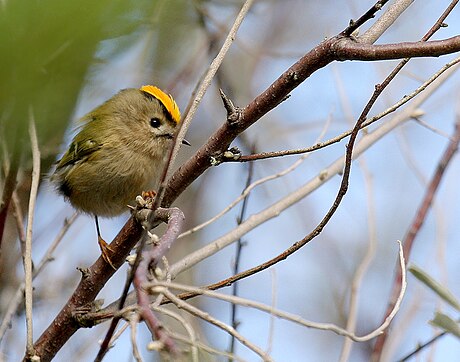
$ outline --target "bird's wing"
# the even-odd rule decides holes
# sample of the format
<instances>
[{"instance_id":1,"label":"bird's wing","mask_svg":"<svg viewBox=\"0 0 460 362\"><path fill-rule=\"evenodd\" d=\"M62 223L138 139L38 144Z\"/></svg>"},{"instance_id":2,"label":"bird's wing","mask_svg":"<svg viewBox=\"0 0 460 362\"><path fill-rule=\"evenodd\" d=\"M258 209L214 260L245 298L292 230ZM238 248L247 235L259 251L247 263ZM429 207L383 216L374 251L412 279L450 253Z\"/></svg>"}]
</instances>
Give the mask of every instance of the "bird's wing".
<instances>
[{"instance_id":1,"label":"bird's wing","mask_svg":"<svg viewBox=\"0 0 460 362\"><path fill-rule=\"evenodd\" d=\"M68 150L59 161L57 165L57 169L70 165L74 164L78 162L86 159L92 155L95 151L99 150L103 145L93 139L85 137L79 137L74 139L70 146Z\"/></svg>"}]
</instances>

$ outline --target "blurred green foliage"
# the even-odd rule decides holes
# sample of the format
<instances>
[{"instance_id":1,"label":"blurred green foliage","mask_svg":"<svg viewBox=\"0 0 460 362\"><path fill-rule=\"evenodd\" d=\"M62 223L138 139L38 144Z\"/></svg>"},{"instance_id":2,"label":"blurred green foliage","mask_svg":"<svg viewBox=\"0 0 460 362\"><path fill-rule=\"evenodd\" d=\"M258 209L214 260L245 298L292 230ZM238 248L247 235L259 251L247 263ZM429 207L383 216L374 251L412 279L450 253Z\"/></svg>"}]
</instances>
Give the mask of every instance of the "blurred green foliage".
<instances>
[{"instance_id":1,"label":"blurred green foliage","mask_svg":"<svg viewBox=\"0 0 460 362\"><path fill-rule=\"evenodd\" d=\"M23 148L25 155L29 153L27 129L29 118L29 110L33 110L42 153L45 158L44 169L49 165L58 149L89 67L95 62L94 56L101 40L121 38L140 30L155 27L165 33L166 29L171 28L171 21L176 21L186 13L184 1L120 0L90 0L72 1L50 0L5 0L0 3L0 134L10 151L15 146ZM112 52L118 52L128 45L126 41L119 41ZM150 56L155 53L153 48L161 44L157 42L151 45ZM159 8L163 13L159 16L155 16Z\"/></svg>"}]
</instances>

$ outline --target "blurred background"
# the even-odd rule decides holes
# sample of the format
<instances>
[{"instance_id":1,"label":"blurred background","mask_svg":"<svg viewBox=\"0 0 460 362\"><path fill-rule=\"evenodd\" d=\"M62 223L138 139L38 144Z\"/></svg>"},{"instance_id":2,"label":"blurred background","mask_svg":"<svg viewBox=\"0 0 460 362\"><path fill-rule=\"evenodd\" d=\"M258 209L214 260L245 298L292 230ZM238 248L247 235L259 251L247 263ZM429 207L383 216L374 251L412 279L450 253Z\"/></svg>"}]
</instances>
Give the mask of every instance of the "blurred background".
<instances>
[{"instance_id":1,"label":"blurred background","mask_svg":"<svg viewBox=\"0 0 460 362\"><path fill-rule=\"evenodd\" d=\"M31 154L27 131L30 114L35 118L42 161L40 186L34 224L33 261L37 265L74 211L53 189L46 178L54 162L65 149L75 131L76 120L123 88L154 84L171 93L184 111L195 87L217 53L241 7L242 1L108 0L78 2L5 0L0 2L0 132L2 164L1 181L3 186L8 168L18 164L17 205L25 216L30 188ZM309 320L346 326L352 280L373 239L376 243L375 254L359 287L356 333L362 336L378 326L383 319L393 281L398 249L396 241L404 238L459 115L459 75L455 73L421 107L421 122L410 119L378 142L353 164L349 190L337 213L318 237L284 262L239 283L239 295L299 315ZM219 71L204 98L186 136L193 146L181 150L175 168L189 158L225 120L226 114L219 97L219 87L241 108L267 88L280 74L323 39L337 34L374 4L370 1L345 1L259 0L254 3ZM315 73L291 93L291 97L247 130L235 143L246 155L250 150L269 151L313 146L322 132L324 141L350 129L374 90L398 62L335 62ZM460 299L460 243L458 178L460 163L457 156L449 166L427 219L416 240L408 263L419 265ZM38 338L66 302L81 278L76 268L89 266L100 256L92 217L79 215L53 253L53 258L34 281L34 339ZM262 349L268 349L274 361L338 361L345 339L329 331L307 329L248 308L238 308L239 332ZM308 234L324 216L335 198L341 179L338 175L289 209L245 235L239 270L265 262ZM396 361L440 331L427 323L439 309L457 319L459 314L409 274L408 289L400 312L392 324L382 359ZM228 163L209 169L174 202L184 211L188 228L210 219L242 193L248 176L248 164ZM295 171L256 188L249 197L245 216L257 213L309 181L345 152L346 140L311 154ZM16 221L11 212L6 221L0 257L0 319L6 315L8 306L24 277ZM445 9L450 1L415 2L377 42L382 43L420 40ZM380 98L370 115L375 115L408 94L458 54L437 58L413 59ZM179 276L178 280L198 287L232 276L236 249L233 244ZM234 228L241 210L241 204L207 228L179 240L168 255L170 265ZM54 360L92 360L109 325L105 323L92 329L78 330ZM20 306L0 344L0 361L17 361L23 357L25 345L25 310ZM449 334L418 354L418 360L456 361L460 353L460 341ZM224 332L193 317L191 321L203 342L219 350L229 350L230 337ZM293 164L300 155L255 162L252 174L253 181L281 171ZM192 303L226 323L230 323L230 304L202 297ZM120 297L126 275L126 267L117 272L98 296L109 303ZM129 331L124 333L106 357L111 361L133 361ZM104 238L111 241L126 221L129 214L117 218L100 220ZM460 34L460 12L454 10L435 40ZM138 344L144 360L160 360L158 354L145 350L151 336L142 323L138 330ZM368 361L373 341L353 344L349 361ZM234 353L246 361L260 360L255 354L237 343ZM226 360L203 352L202 361ZM392 119L390 114L373 127Z\"/></svg>"}]
</instances>

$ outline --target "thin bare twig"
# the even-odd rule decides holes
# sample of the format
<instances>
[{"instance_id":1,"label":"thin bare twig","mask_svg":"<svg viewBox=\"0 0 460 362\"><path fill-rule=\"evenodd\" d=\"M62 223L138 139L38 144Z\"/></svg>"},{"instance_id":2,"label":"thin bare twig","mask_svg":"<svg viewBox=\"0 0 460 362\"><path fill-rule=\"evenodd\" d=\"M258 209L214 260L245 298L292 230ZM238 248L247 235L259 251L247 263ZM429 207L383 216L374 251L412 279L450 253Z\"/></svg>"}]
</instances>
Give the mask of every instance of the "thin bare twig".
<instances>
[{"instance_id":1,"label":"thin bare twig","mask_svg":"<svg viewBox=\"0 0 460 362\"><path fill-rule=\"evenodd\" d=\"M138 348L136 339L137 333L137 325L139 321L139 317L137 313L133 313L129 318L129 323L131 330L131 335L130 333L133 355L134 359L138 362L142 362L142 359L139 352L139 348Z\"/></svg>"},{"instance_id":2,"label":"thin bare twig","mask_svg":"<svg viewBox=\"0 0 460 362\"><path fill-rule=\"evenodd\" d=\"M369 20L375 17L375 14L382 9L382 7L389 1L387 0L378 0L374 6L373 6L357 20L355 21L351 20L349 25L342 33L347 36L349 36L362 25Z\"/></svg>"},{"instance_id":3,"label":"thin bare twig","mask_svg":"<svg viewBox=\"0 0 460 362\"><path fill-rule=\"evenodd\" d=\"M271 306L274 310L276 308L278 291L276 277L276 270L277 269L273 268L270 270L271 276ZM268 331L268 340L266 352L269 354L271 353L273 346L274 337L275 331L275 317L271 312L270 314L269 324Z\"/></svg>"},{"instance_id":4,"label":"thin bare twig","mask_svg":"<svg viewBox=\"0 0 460 362\"><path fill-rule=\"evenodd\" d=\"M148 282L148 276L149 270L154 268L176 240L179 234L185 219L184 215L180 209L175 208L169 209L157 209L156 214L156 218L160 219L167 222L168 226L167 230L160 239L157 245L152 245L151 249L144 251L133 281L137 296L140 317L144 320L152 334L152 336L164 346L164 349L174 355L177 355L178 352L174 342L162 327L156 316L153 313L149 306L150 301L148 293L144 290L144 284Z\"/></svg>"},{"instance_id":5,"label":"thin bare twig","mask_svg":"<svg viewBox=\"0 0 460 362\"><path fill-rule=\"evenodd\" d=\"M162 293L179 308L184 310L218 327L235 337L239 341L245 346L254 352L261 357L263 361L273 361L271 357L267 355L264 351L254 344L249 341L232 327L227 325L219 320L202 311L196 307L178 298L171 292L167 288L163 288L160 293Z\"/></svg>"},{"instance_id":6,"label":"thin bare twig","mask_svg":"<svg viewBox=\"0 0 460 362\"><path fill-rule=\"evenodd\" d=\"M23 214L17 193L14 188L10 197L10 201L6 201L2 200L2 202L9 205L11 202L13 209L13 215L15 219L16 223L16 227L21 249L21 256L25 255L25 249L26 237L24 223L24 219ZM5 186L3 197L10 192L9 188L16 187L16 173L14 176L14 184L6 185L12 182L12 179L8 180L11 177L10 172L11 163L7 156L3 161L3 168L4 172L7 176L6 178L4 188ZM6 144L2 144L4 149L2 150L6 157L7 153ZM4 228L1 224L5 222L4 220L0 222L0 229ZM18 160L15 160L16 168L18 167ZM0 254L1 252L1 239L0 241ZM3 232L0 231L0 239ZM4 216L8 214L4 214L1 218ZM12 172L18 172L18 170ZM2 214L0 211L0 215Z\"/></svg>"},{"instance_id":7,"label":"thin bare twig","mask_svg":"<svg viewBox=\"0 0 460 362\"><path fill-rule=\"evenodd\" d=\"M448 133L441 130L435 127L424 121L419 117L414 117L413 120L423 127L438 135L447 139L451 139L451 135L448 134Z\"/></svg>"},{"instance_id":8,"label":"thin bare twig","mask_svg":"<svg viewBox=\"0 0 460 362\"><path fill-rule=\"evenodd\" d=\"M391 4L383 14L372 25L363 35L357 37L357 41L360 42L370 44L374 43L401 15L415 0L399 0Z\"/></svg>"},{"instance_id":9,"label":"thin bare twig","mask_svg":"<svg viewBox=\"0 0 460 362\"><path fill-rule=\"evenodd\" d=\"M246 0L236 18L221 48L216 56L211 63L201 82L194 91L195 95L187 107L185 119L181 123L178 135L178 142L174 148L172 157L173 163L176 158L179 151L180 144L184 138L188 128L201 101L210 85L212 80L217 72L233 42L240 27L254 1L255 0Z\"/></svg>"},{"instance_id":10,"label":"thin bare twig","mask_svg":"<svg viewBox=\"0 0 460 362\"><path fill-rule=\"evenodd\" d=\"M418 353L435 342L439 339L448 334L447 332L442 332L432 337L431 339L424 343L419 345L411 352L399 360L397 361L399 362L403 362L407 361L412 357L413 357Z\"/></svg>"},{"instance_id":11,"label":"thin bare twig","mask_svg":"<svg viewBox=\"0 0 460 362\"><path fill-rule=\"evenodd\" d=\"M360 160L360 164L364 174L365 182L368 216L367 224L369 229L368 232L369 238L366 252L357 268L351 284L349 307L346 326L346 330L353 333L355 331L358 313L359 291L362 281L368 271L372 261L374 258L377 246L377 241L376 218L375 211L373 181L370 173L364 160ZM339 360L341 362L345 362L349 360L349 356L352 348L352 340L345 338L342 348L341 354Z\"/></svg>"},{"instance_id":12,"label":"thin bare twig","mask_svg":"<svg viewBox=\"0 0 460 362\"><path fill-rule=\"evenodd\" d=\"M131 323L127 322L121 326L113 335L110 341L109 346L112 347L117 339L119 339L128 328L131 325L129 324Z\"/></svg>"},{"instance_id":13,"label":"thin bare twig","mask_svg":"<svg viewBox=\"0 0 460 362\"><path fill-rule=\"evenodd\" d=\"M78 213L74 213L69 220L65 220L64 225L59 233L53 242L48 249L38 265L33 272L33 280L37 277L44 268L48 262L52 261L54 251L66 233L77 217ZM4 317L0 326L0 343L8 329L12 319L16 312L24 297L25 283L23 282L19 287L16 293L13 298L9 303L8 307L4 315Z\"/></svg>"},{"instance_id":14,"label":"thin bare twig","mask_svg":"<svg viewBox=\"0 0 460 362\"><path fill-rule=\"evenodd\" d=\"M170 332L171 337L177 340L185 343L189 345L196 350L199 349L199 350L208 352L208 353L229 358L231 358L236 361L241 362L247 362L247 361L236 355L227 352L222 350L218 350L197 340L192 340L178 333ZM195 356L192 349L192 362L200 362L197 355L195 359ZM166 311L163 308L162 311Z\"/></svg>"},{"instance_id":15,"label":"thin bare twig","mask_svg":"<svg viewBox=\"0 0 460 362\"><path fill-rule=\"evenodd\" d=\"M192 325L184 318L180 314L165 308L156 306L151 303L150 307L154 311L170 317L176 320L183 326L187 333L190 338L186 341L191 345L191 356L192 362L199 362L198 352L197 345L199 344L197 335ZM174 339L177 339L177 335L169 331L169 335ZM202 344L199 348L203 348Z\"/></svg>"},{"instance_id":16,"label":"thin bare twig","mask_svg":"<svg viewBox=\"0 0 460 362\"><path fill-rule=\"evenodd\" d=\"M32 263L32 237L33 223L35 211L35 205L40 178L40 155L34 117L32 108L30 108L29 133L31 145L33 162L31 187L30 192L27 221L25 250L24 259L25 283L25 295L26 317L27 335L26 354L28 358L32 358L35 356L35 352L33 342L33 317L32 313L33 293L33 287L32 282L33 278Z\"/></svg>"},{"instance_id":17,"label":"thin bare twig","mask_svg":"<svg viewBox=\"0 0 460 362\"><path fill-rule=\"evenodd\" d=\"M22 212L20 203L16 190L12 193L11 201L13 209L13 213L16 223L18 237L21 249L21 255L25 255L26 233L25 234L24 221L24 217Z\"/></svg>"},{"instance_id":18,"label":"thin bare twig","mask_svg":"<svg viewBox=\"0 0 460 362\"><path fill-rule=\"evenodd\" d=\"M203 295L240 305L260 310L271 314L279 318L284 319L308 328L312 328L320 330L330 331L339 335L347 337L357 342L363 342L371 340L386 330L394 317L399 310L403 298L405 294L407 284L406 277L406 265L401 242L398 240L398 263L403 275L403 282L398 296L398 300L388 318L377 328L363 336L358 336L354 333L330 323L320 323L305 320L297 315L279 310L271 306L251 300L235 296L219 293L206 289L193 287L181 284L159 281L152 282L150 285L152 292L165 294L168 299L171 297L173 298L172 302L181 308L184 304L176 304L176 301L181 300L167 289L175 289L184 291L198 295Z\"/></svg>"},{"instance_id":19,"label":"thin bare twig","mask_svg":"<svg viewBox=\"0 0 460 362\"><path fill-rule=\"evenodd\" d=\"M237 242L235 254L235 258L233 270L233 274L237 274L239 271L241 254L242 252L243 242L241 237ZM237 331L240 322L237 319L237 308L236 304L231 304L231 326ZM236 223L240 224L245 218L247 206L249 198L249 193L244 199L241 207L240 214ZM249 166L245 189L248 188L252 181L253 171L254 165L252 162ZM235 344L235 336L231 336L229 351L230 353L234 354ZM238 283L234 283L232 286L232 295L237 296L238 294ZM233 362L230 358L228 362ZM252 148L254 152L255 145Z\"/></svg>"}]
</instances>

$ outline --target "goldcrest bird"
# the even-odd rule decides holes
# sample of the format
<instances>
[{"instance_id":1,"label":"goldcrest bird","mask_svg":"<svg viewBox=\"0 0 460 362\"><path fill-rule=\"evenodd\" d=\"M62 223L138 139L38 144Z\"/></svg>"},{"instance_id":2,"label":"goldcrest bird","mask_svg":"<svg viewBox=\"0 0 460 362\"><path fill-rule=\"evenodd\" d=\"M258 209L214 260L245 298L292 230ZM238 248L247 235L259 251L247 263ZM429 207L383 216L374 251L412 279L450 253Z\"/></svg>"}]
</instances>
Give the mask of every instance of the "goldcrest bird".
<instances>
[{"instance_id":1,"label":"goldcrest bird","mask_svg":"<svg viewBox=\"0 0 460 362\"><path fill-rule=\"evenodd\" d=\"M137 195L144 191L151 190L157 186L168 151L180 120L180 111L174 99L155 86L148 85L137 89L124 89L101 105L90 112L81 119L82 124L81 128L72 141L68 150L58 162L55 170L50 179L56 186L58 191L78 210L95 216L98 239L103 258L113 267L109 255L112 251L102 237L99 229L98 216L112 217L120 214L127 210L127 205L133 203ZM187 140L182 142L188 144Z\"/></svg>"}]
</instances>

